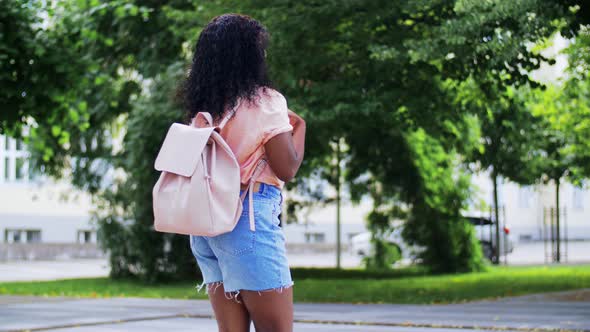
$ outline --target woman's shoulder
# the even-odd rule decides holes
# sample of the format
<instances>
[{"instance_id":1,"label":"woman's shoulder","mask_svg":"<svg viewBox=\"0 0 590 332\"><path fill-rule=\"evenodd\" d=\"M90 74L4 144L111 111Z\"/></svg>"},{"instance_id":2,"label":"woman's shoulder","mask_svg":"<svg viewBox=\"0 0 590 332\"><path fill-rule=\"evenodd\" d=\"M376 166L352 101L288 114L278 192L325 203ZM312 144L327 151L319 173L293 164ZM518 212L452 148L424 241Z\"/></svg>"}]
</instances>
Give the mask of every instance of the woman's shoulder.
<instances>
[{"instance_id":1,"label":"woman's shoulder","mask_svg":"<svg viewBox=\"0 0 590 332\"><path fill-rule=\"evenodd\" d=\"M267 87L260 87L257 92L256 105L262 110L268 112L276 112L287 111L287 103L286 99L281 92L273 88Z\"/></svg>"},{"instance_id":2,"label":"woman's shoulder","mask_svg":"<svg viewBox=\"0 0 590 332\"><path fill-rule=\"evenodd\" d=\"M263 94L270 98L276 98L285 99L285 98L282 93L275 89L276 88L266 87L263 87L259 88L259 93Z\"/></svg>"},{"instance_id":3,"label":"woman's shoulder","mask_svg":"<svg viewBox=\"0 0 590 332\"><path fill-rule=\"evenodd\" d=\"M243 100L239 104L238 109L244 109L241 112L241 117L255 119L255 121L269 121L270 118L288 116L288 111L287 102L284 96L278 90L268 87L261 87L256 90L255 96L248 100Z\"/></svg>"}]
</instances>

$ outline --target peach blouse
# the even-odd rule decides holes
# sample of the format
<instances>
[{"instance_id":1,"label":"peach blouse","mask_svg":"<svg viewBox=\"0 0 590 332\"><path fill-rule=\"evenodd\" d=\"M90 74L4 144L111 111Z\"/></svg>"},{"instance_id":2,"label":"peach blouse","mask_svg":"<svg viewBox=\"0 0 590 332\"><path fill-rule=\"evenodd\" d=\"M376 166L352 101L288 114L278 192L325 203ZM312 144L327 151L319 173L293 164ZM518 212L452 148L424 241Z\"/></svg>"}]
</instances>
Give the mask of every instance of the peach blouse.
<instances>
[{"instance_id":1,"label":"peach blouse","mask_svg":"<svg viewBox=\"0 0 590 332\"><path fill-rule=\"evenodd\" d=\"M240 166L240 176L242 185L248 183L260 159L265 157L264 145L274 136L294 130L289 120L287 104L286 100L282 94L271 88L260 88L258 94L252 102L245 100L238 101L236 113L222 129L220 133L234 153ZM268 163L256 181L274 185L282 189L285 184L274 173ZM194 124L198 127L209 126L202 115L194 118Z\"/></svg>"}]
</instances>

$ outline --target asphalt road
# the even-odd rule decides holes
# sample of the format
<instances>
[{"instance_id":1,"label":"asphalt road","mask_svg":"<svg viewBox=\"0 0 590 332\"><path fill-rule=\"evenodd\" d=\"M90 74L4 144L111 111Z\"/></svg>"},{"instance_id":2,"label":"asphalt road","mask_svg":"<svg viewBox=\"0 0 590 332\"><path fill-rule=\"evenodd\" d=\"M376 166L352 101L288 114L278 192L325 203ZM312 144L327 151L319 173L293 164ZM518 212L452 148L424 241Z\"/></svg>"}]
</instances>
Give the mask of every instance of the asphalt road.
<instances>
[{"instance_id":1,"label":"asphalt road","mask_svg":"<svg viewBox=\"0 0 590 332\"><path fill-rule=\"evenodd\" d=\"M300 303L295 304L295 331L345 331L454 332L498 330L527 332L572 331L590 331L590 290L518 297L499 300L447 305L334 304ZM76 331L85 332L130 331L155 332L168 331L217 331L209 302L205 300L172 300L129 298L91 299L50 298L0 296L0 331Z\"/></svg>"}]
</instances>

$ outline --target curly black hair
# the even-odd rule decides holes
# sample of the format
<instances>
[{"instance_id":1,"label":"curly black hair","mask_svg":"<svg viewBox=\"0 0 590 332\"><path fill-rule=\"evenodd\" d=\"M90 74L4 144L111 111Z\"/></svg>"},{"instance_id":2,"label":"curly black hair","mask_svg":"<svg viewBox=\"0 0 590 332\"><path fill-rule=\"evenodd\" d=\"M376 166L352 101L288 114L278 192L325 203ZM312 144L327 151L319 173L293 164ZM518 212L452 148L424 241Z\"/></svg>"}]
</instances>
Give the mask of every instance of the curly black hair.
<instances>
[{"instance_id":1,"label":"curly black hair","mask_svg":"<svg viewBox=\"0 0 590 332\"><path fill-rule=\"evenodd\" d=\"M190 72L180 87L179 92L186 112L187 120L193 118L197 112L209 112L215 121L223 117L225 111L234 108L241 97L252 102L257 93L259 88L271 88L272 84L268 76L265 55L268 39L268 32L262 24L249 16L238 14L225 14L213 18L206 26L201 33L196 44Z\"/></svg>"}]
</instances>

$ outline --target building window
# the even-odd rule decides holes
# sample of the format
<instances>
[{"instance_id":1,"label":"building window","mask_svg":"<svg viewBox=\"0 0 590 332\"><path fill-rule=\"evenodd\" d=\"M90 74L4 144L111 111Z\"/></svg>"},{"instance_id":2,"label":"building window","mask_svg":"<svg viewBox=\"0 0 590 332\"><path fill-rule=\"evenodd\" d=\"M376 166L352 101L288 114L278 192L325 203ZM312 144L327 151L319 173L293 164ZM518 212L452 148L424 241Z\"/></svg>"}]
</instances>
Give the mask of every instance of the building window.
<instances>
[{"instance_id":1,"label":"building window","mask_svg":"<svg viewBox=\"0 0 590 332\"><path fill-rule=\"evenodd\" d=\"M12 230L6 229L5 232L4 242L7 243L21 243L21 230Z\"/></svg>"},{"instance_id":2,"label":"building window","mask_svg":"<svg viewBox=\"0 0 590 332\"><path fill-rule=\"evenodd\" d=\"M532 198L534 193L532 188L530 187L520 187L518 191L518 204L520 208L530 208L530 202Z\"/></svg>"},{"instance_id":3,"label":"building window","mask_svg":"<svg viewBox=\"0 0 590 332\"><path fill-rule=\"evenodd\" d=\"M26 233L26 242L29 243L40 243L41 241L41 231L39 230L27 230Z\"/></svg>"},{"instance_id":4,"label":"building window","mask_svg":"<svg viewBox=\"0 0 590 332\"><path fill-rule=\"evenodd\" d=\"M93 234L94 232L90 230L79 230L78 233L78 243L93 243Z\"/></svg>"},{"instance_id":5,"label":"building window","mask_svg":"<svg viewBox=\"0 0 590 332\"><path fill-rule=\"evenodd\" d=\"M4 180L9 180L10 178L10 159L9 157L5 157L4 160L4 175L3 175Z\"/></svg>"},{"instance_id":6,"label":"building window","mask_svg":"<svg viewBox=\"0 0 590 332\"><path fill-rule=\"evenodd\" d=\"M15 179L18 180L24 180L26 176L26 163L25 158L20 157L22 158L16 158L15 161L16 165L15 166Z\"/></svg>"},{"instance_id":7,"label":"building window","mask_svg":"<svg viewBox=\"0 0 590 332\"><path fill-rule=\"evenodd\" d=\"M347 236L348 241L351 242L353 237L361 233L357 232L353 232L355 233L348 233Z\"/></svg>"},{"instance_id":8,"label":"building window","mask_svg":"<svg viewBox=\"0 0 590 332\"><path fill-rule=\"evenodd\" d=\"M520 234L519 237L519 241L525 242L526 241L532 241L533 239L533 238L532 234Z\"/></svg>"},{"instance_id":9,"label":"building window","mask_svg":"<svg viewBox=\"0 0 590 332\"><path fill-rule=\"evenodd\" d=\"M583 210L584 196L584 191L583 189L578 187L574 187L573 189L572 198L572 204L574 209L577 210Z\"/></svg>"},{"instance_id":10,"label":"building window","mask_svg":"<svg viewBox=\"0 0 590 332\"><path fill-rule=\"evenodd\" d=\"M0 182L27 182L30 178L28 155L23 142L21 139L13 139L7 136L0 135Z\"/></svg>"},{"instance_id":11,"label":"building window","mask_svg":"<svg viewBox=\"0 0 590 332\"><path fill-rule=\"evenodd\" d=\"M24 150L24 145L22 139L17 139L16 142L16 148L14 148L18 151L20 151Z\"/></svg>"},{"instance_id":12,"label":"building window","mask_svg":"<svg viewBox=\"0 0 590 332\"><path fill-rule=\"evenodd\" d=\"M323 233L313 233L307 232L304 234L305 238L305 242L308 243L324 243L325 241L325 234Z\"/></svg>"},{"instance_id":13,"label":"building window","mask_svg":"<svg viewBox=\"0 0 590 332\"><path fill-rule=\"evenodd\" d=\"M4 241L7 243L41 243L41 230L36 230L14 229L6 229L5 232Z\"/></svg>"}]
</instances>

